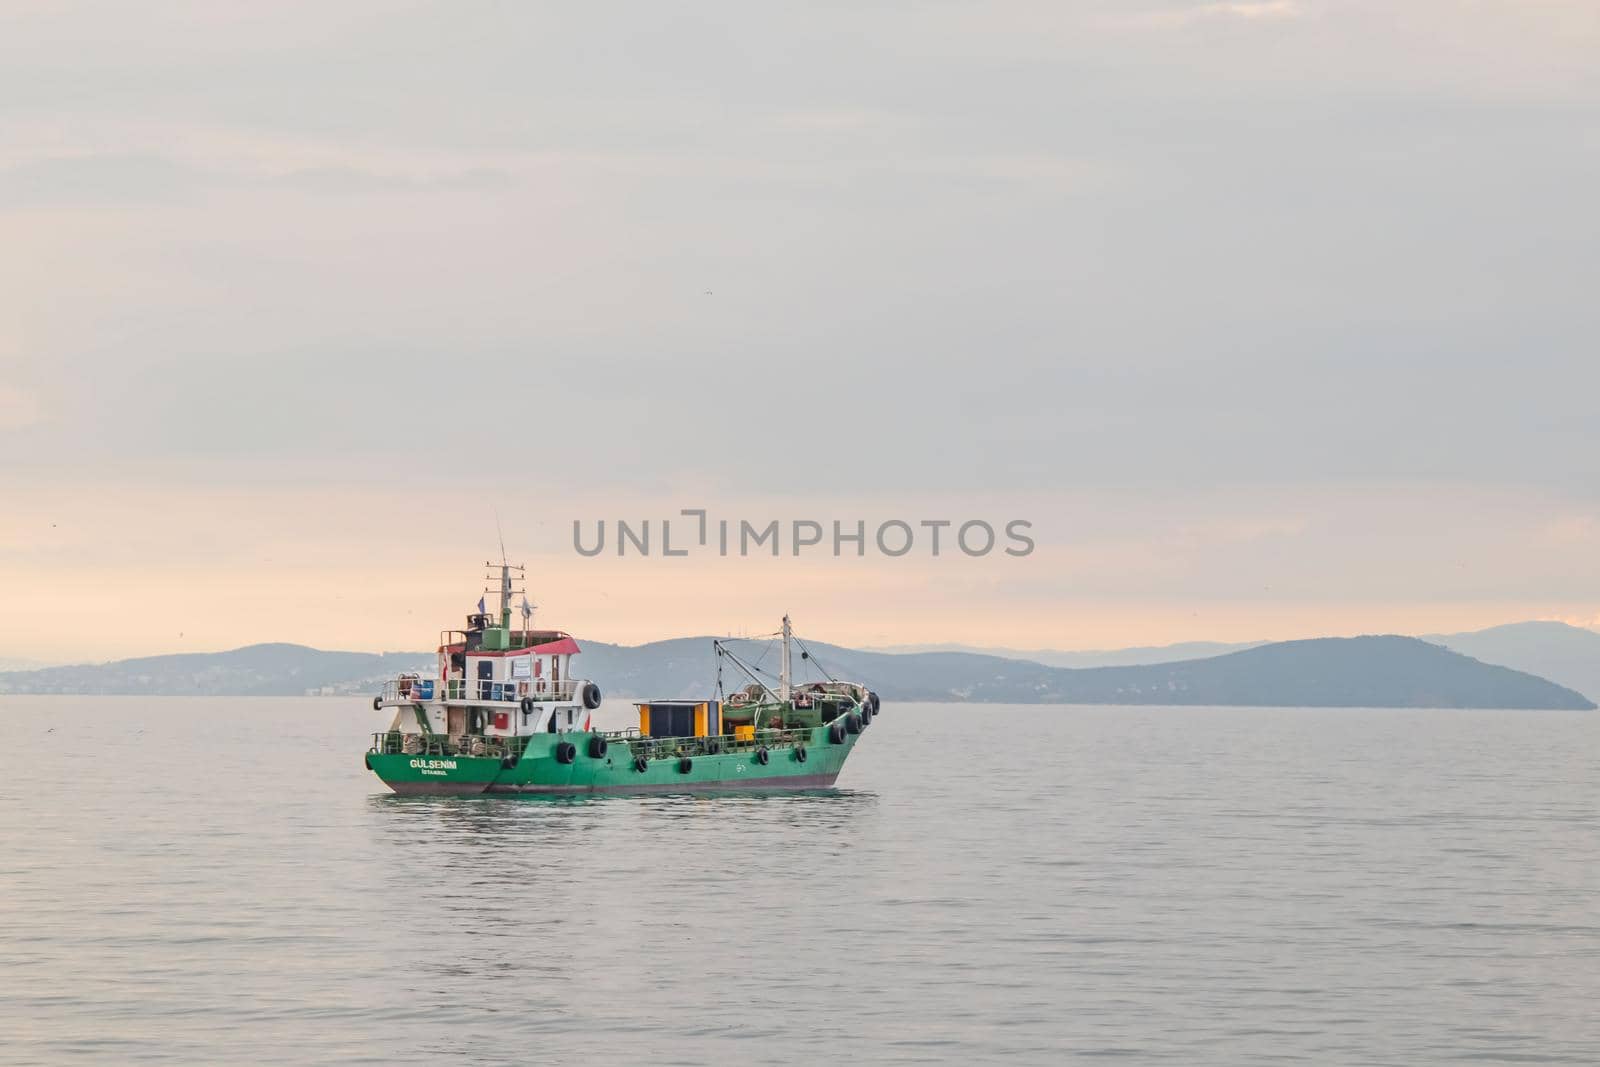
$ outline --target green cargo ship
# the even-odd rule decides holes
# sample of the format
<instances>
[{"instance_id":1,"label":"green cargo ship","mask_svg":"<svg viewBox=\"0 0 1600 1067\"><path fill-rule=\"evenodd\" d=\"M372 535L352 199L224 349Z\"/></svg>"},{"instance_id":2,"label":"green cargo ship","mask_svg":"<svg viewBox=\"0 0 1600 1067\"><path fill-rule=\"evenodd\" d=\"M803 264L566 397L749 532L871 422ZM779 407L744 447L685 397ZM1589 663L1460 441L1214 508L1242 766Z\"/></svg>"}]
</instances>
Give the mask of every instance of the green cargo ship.
<instances>
[{"instance_id":1,"label":"green cargo ship","mask_svg":"<svg viewBox=\"0 0 1600 1067\"><path fill-rule=\"evenodd\" d=\"M476 795L635 793L728 790L794 790L831 787L860 736L879 711L879 697L861 685L831 678L799 685L793 683L790 620L782 619L780 671L773 687L722 642L713 642L718 661L718 695L701 700L664 700L637 703L639 726L613 732L595 728L593 714L602 701L597 683L573 676L572 660L582 650L565 631L530 629L526 595L522 601L523 629L512 628L513 573L524 569L500 564L500 613L489 615L482 599L463 630L442 631L434 675L406 674L386 682L373 701L374 710L396 709L388 729L375 734L364 763L390 788L399 794ZM721 682L723 657L751 679L745 687L724 695Z\"/></svg>"}]
</instances>

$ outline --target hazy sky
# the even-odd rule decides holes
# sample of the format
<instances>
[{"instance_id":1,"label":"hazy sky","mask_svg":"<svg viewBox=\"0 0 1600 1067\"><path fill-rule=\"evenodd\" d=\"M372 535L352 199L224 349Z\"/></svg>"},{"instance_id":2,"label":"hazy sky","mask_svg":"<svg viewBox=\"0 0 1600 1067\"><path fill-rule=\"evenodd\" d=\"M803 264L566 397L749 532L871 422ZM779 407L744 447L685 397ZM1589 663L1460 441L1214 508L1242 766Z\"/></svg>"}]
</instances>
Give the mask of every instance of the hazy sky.
<instances>
[{"instance_id":1,"label":"hazy sky","mask_svg":"<svg viewBox=\"0 0 1600 1067\"><path fill-rule=\"evenodd\" d=\"M475 600L499 510L511 554L531 564L542 623L616 641L769 626L787 608L816 637L878 645L930 641L1062 647L1464 628L1537 616L1600 623L1600 6L1589 0L755 4L308 3L78 4L11 0L0 22L0 654L62 660L291 640L349 648L425 648ZM1028 558L582 559L571 550L572 520L659 517L693 506L748 519L1030 518L1039 548Z\"/></svg>"}]
</instances>

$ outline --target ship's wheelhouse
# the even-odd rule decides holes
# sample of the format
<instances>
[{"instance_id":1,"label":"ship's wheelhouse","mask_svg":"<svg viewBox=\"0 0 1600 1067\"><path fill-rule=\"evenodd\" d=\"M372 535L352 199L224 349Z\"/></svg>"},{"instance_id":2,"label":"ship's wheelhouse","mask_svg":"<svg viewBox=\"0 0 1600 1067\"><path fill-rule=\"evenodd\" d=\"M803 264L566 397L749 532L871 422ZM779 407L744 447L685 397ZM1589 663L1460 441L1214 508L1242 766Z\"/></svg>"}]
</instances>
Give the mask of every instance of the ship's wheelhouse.
<instances>
[{"instance_id":1,"label":"ship's wheelhouse","mask_svg":"<svg viewBox=\"0 0 1600 1067\"><path fill-rule=\"evenodd\" d=\"M576 641L565 632L550 630L489 630L450 631L442 635L438 653L439 676L449 699L516 700L531 696L537 702L573 699L577 682L571 672L571 658L581 651Z\"/></svg>"},{"instance_id":2,"label":"ship's wheelhouse","mask_svg":"<svg viewBox=\"0 0 1600 1067\"><path fill-rule=\"evenodd\" d=\"M469 616L467 629L441 633L435 676L426 679L410 673L387 683L373 706L397 708L392 732L470 736L502 737L588 729L600 696L593 684L574 676L572 660L582 650L568 633L554 630L516 630L488 623L488 616Z\"/></svg>"}]
</instances>

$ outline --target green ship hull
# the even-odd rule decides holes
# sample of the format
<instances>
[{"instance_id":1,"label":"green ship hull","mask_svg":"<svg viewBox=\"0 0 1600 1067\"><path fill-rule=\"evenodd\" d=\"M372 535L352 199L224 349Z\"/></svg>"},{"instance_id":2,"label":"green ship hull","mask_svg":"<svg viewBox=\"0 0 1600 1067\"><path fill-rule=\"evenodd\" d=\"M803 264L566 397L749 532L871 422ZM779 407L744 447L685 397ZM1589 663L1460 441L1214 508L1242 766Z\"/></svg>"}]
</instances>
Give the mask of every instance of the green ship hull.
<instances>
[{"instance_id":1,"label":"green ship hull","mask_svg":"<svg viewBox=\"0 0 1600 1067\"><path fill-rule=\"evenodd\" d=\"M404 795L527 795L618 794L761 790L794 790L832 787L865 724L871 721L870 715L852 720L855 731L823 725L808 728L757 732L756 737L676 738L622 737L590 731L508 738L484 746L482 755L460 754L458 747L439 738L424 752L405 752L403 737L396 733L377 735L365 763L394 792Z\"/></svg>"},{"instance_id":2,"label":"green ship hull","mask_svg":"<svg viewBox=\"0 0 1600 1067\"><path fill-rule=\"evenodd\" d=\"M441 632L436 673L408 672L386 682L372 701L373 710L396 709L388 731L375 734L364 764L396 793L414 795L549 795L811 789L832 786L860 735L879 710L878 696L861 685L832 678L793 684L790 619L783 617L778 685L776 691L721 641L712 641L719 661L715 699L671 699L636 703L640 726L616 733L593 730L593 714L602 704L598 685L575 676L571 660L582 650L565 631L529 629L525 594L522 630L510 627L514 566L500 564L501 600L498 620L487 613L483 598L463 629ZM725 693L720 658L726 657L751 680L741 691Z\"/></svg>"}]
</instances>

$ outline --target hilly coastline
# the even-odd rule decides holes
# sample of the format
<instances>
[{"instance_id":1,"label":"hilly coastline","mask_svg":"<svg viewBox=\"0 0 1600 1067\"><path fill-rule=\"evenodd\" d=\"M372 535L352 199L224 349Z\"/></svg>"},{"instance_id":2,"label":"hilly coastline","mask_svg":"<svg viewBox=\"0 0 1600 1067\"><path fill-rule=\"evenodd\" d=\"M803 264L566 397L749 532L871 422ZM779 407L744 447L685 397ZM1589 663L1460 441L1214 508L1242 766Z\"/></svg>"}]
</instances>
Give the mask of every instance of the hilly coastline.
<instances>
[{"instance_id":1,"label":"hilly coastline","mask_svg":"<svg viewBox=\"0 0 1600 1067\"><path fill-rule=\"evenodd\" d=\"M431 669L437 660L433 653L365 653L321 650L292 643L263 643L215 653L184 653L135 658L100 664L60 666L24 671L0 672L0 693L203 695L299 695L322 692L353 692L375 687L383 680L405 670Z\"/></svg>"},{"instance_id":2,"label":"hilly coastline","mask_svg":"<svg viewBox=\"0 0 1600 1067\"><path fill-rule=\"evenodd\" d=\"M797 659L797 678L822 677L822 670L867 683L887 700L1134 705L1590 709L1596 706L1585 695L1529 673L1487 663L1413 637L1370 636L1269 643L1221 655L1163 663L1070 669L988 654L944 651L904 653L873 652L811 642L812 661ZM0 694L44 693L202 695L282 695L362 693L402 670L432 671L433 653L343 653L281 643L249 646L225 652L145 657L108 663L0 673ZM582 670L614 698L706 696L715 690L717 665L708 636L626 646L583 640ZM776 673L776 654L748 642L745 657L764 673ZM723 677L731 688L747 680L727 664Z\"/></svg>"},{"instance_id":3,"label":"hilly coastline","mask_svg":"<svg viewBox=\"0 0 1600 1067\"><path fill-rule=\"evenodd\" d=\"M1420 639L1488 663L1529 673L1580 692L1592 700L1600 700L1600 632L1560 621L1540 620L1504 624L1476 631L1422 635ZM1026 650L953 644L892 646L870 650L881 652L968 652L1061 667L1098 667L1172 663L1178 661L1211 658L1268 644L1264 641L1228 643L1198 641L1167 645L1084 651L1045 649Z\"/></svg>"},{"instance_id":4,"label":"hilly coastline","mask_svg":"<svg viewBox=\"0 0 1600 1067\"><path fill-rule=\"evenodd\" d=\"M1595 706L1586 696L1525 672L1488 664L1412 637L1374 636L1278 642L1213 657L1169 663L1097 668L1063 668L989 655L956 652L874 653L812 642L810 648L831 674L863 681L888 699L966 702L1356 707L1541 708L1589 709ZM713 691L716 666L705 637L629 647L586 642L586 671L610 680L612 689L657 696L695 696Z\"/></svg>"}]
</instances>

